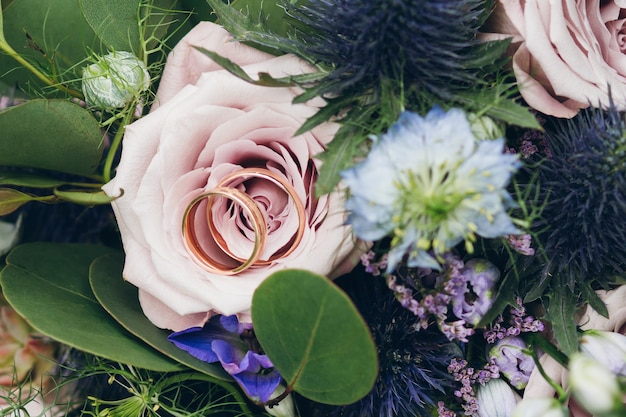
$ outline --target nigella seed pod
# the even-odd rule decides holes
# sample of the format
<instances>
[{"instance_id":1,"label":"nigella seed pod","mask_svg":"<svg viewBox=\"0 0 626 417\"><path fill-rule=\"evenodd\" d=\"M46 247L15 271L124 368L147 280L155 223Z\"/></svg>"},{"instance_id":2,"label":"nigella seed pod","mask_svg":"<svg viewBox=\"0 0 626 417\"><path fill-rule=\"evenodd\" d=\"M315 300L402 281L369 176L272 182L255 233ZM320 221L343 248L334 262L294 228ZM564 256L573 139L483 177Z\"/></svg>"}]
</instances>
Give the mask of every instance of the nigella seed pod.
<instances>
[{"instance_id":1,"label":"nigella seed pod","mask_svg":"<svg viewBox=\"0 0 626 417\"><path fill-rule=\"evenodd\" d=\"M117 51L98 58L96 62L84 68L82 75L82 89L87 105L103 109L114 109L124 107L150 86L150 76L145 64L129 52Z\"/></svg>"}]
</instances>

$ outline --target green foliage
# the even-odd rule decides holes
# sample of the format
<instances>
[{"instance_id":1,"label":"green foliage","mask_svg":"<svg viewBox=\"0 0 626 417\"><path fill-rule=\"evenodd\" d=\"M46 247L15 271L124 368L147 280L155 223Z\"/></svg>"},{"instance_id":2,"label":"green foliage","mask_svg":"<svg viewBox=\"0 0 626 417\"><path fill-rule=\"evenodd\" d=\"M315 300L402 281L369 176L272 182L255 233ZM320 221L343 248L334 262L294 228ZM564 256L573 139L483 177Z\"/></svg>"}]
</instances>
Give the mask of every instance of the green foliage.
<instances>
[{"instance_id":1,"label":"green foliage","mask_svg":"<svg viewBox=\"0 0 626 417\"><path fill-rule=\"evenodd\" d=\"M86 58L91 51L101 53L100 43L81 13L78 0L16 0L7 3L6 0L2 3L4 22L4 35L8 44L28 61L55 80L60 81L77 80L77 74L67 71ZM12 57L0 53L0 78L8 84L19 83L22 88L38 91L45 85L16 62ZM72 36L67 36L70 29Z\"/></svg>"},{"instance_id":2,"label":"green foliage","mask_svg":"<svg viewBox=\"0 0 626 417\"><path fill-rule=\"evenodd\" d=\"M92 29L104 44L109 51L124 51L133 52L136 56L140 55L141 48L140 41L140 29L138 24L139 10L142 0L79 0L79 4L84 17Z\"/></svg>"},{"instance_id":3,"label":"green foliage","mask_svg":"<svg viewBox=\"0 0 626 417\"><path fill-rule=\"evenodd\" d=\"M90 264L97 258L115 251L104 247L74 244L34 243L18 246L6 258L7 265L0 273L3 294L14 309L28 321L36 330L50 337L75 348L118 362L156 371L169 372L181 369L181 366L151 348L121 328L113 318L108 315L95 298L89 285L88 277ZM121 282L121 275L117 279Z\"/></svg>"},{"instance_id":4,"label":"green foliage","mask_svg":"<svg viewBox=\"0 0 626 417\"><path fill-rule=\"evenodd\" d=\"M376 349L366 324L348 297L328 279L305 270L285 270L274 273L261 284L255 292L252 304L252 314L256 334L264 350L285 380L289 389L315 401L330 404L349 404L365 396L371 389L377 376L378 359Z\"/></svg>"},{"instance_id":5,"label":"green foliage","mask_svg":"<svg viewBox=\"0 0 626 417\"><path fill-rule=\"evenodd\" d=\"M152 347L180 363L215 378L228 381L232 380L218 364L209 364L190 355L167 340L170 332L156 327L145 316L138 301L137 288L122 279L123 257L119 254L109 254L95 260L91 266L90 275L90 281L92 289L97 299L109 313L116 320L127 330Z\"/></svg>"},{"instance_id":6,"label":"green foliage","mask_svg":"<svg viewBox=\"0 0 626 417\"><path fill-rule=\"evenodd\" d=\"M567 355L570 355L578 350L578 340L577 325L574 319L576 310L577 295L573 293L565 283L563 279L555 279L561 277L554 277L551 291L547 297L548 301L545 318L551 323L554 336L561 351Z\"/></svg>"},{"instance_id":7,"label":"green foliage","mask_svg":"<svg viewBox=\"0 0 626 417\"><path fill-rule=\"evenodd\" d=\"M0 112L0 165L18 167L31 167L81 175L90 175L94 173L102 156L103 146L103 134L98 123L86 109L65 100L52 100L36 99Z\"/></svg>"}]
</instances>

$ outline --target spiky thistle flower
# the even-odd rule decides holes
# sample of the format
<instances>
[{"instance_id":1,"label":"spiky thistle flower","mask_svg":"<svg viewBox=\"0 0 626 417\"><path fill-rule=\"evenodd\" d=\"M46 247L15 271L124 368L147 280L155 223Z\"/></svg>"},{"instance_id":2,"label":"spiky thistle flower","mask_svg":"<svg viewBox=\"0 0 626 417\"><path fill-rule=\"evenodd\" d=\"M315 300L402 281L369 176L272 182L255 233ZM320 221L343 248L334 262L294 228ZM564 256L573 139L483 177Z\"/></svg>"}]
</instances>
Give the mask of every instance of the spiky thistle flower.
<instances>
[{"instance_id":1,"label":"spiky thistle flower","mask_svg":"<svg viewBox=\"0 0 626 417\"><path fill-rule=\"evenodd\" d=\"M626 271L626 228L622 226L626 217L626 120L613 105L607 110L593 109L584 111L571 120L560 122L547 132L545 139L552 157L547 159L539 168L542 199L548 199L538 227L546 229L540 236L544 252L549 261L544 274L557 274L565 278L572 290L576 282L587 281L605 281L605 273L620 273Z\"/></svg>"},{"instance_id":2,"label":"spiky thistle flower","mask_svg":"<svg viewBox=\"0 0 626 417\"><path fill-rule=\"evenodd\" d=\"M453 357L459 354L458 347L447 339L436 327L423 330L415 329L416 318L412 313L401 306L386 286L384 280L365 273L361 269L336 281L351 297L370 328L378 350L379 362L379 376L372 391L365 397L354 404L337 407L322 405L314 405L315 416L334 417L359 417L363 416L380 417L401 417L430 416L437 403L447 392L451 392L454 382L447 371L447 367Z\"/></svg>"},{"instance_id":3,"label":"spiky thistle flower","mask_svg":"<svg viewBox=\"0 0 626 417\"><path fill-rule=\"evenodd\" d=\"M486 63L478 64L477 57L486 55L485 45L476 40L476 34L491 10L493 2L481 0L310 0L304 5L288 7L288 12L296 21L296 25L301 30L298 46L304 56L317 62L329 65L332 69L318 91L320 95L350 94L361 96L369 91L378 89L387 80L401 80L407 85L412 84L441 98L449 98L451 85L465 85L479 82L478 71Z\"/></svg>"}]
</instances>

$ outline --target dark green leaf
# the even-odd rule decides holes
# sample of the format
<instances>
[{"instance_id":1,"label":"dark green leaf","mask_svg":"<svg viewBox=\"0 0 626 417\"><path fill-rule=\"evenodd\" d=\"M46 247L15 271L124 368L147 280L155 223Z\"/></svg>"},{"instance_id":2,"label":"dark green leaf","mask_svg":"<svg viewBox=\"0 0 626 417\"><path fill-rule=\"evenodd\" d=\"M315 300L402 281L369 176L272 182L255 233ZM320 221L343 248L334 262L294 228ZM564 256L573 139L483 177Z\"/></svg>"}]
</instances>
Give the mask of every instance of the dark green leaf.
<instances>
[{"instance_id":1,"label":"dark green leaf","mask_svg":"<svg viewBox=\"0 0 626 417\"><path fill-rule=\"evenodd\" d=\"M526 128L535 129L541 129L541 126L529 108L521 105L512 100L502 100L486 111L487 115L494 118L505 122L509 124L515 125Z\"/></svg>"},{"instance_id":2,"label":"dark green leaf","mask_svg":"<svg viewBox=\"0 0 626 417\"><path fill-rule=\"evenodd\" d=\"M168 372L181 369L180 365L173 362L124 330L101 306L95 298L89 285L89 266L94 259L115 252L105 247L73 244L33 243L16 247L6 258L7 265L0 273L3 294L16 311L25 318L35 329L52 338L81 350L115 361L155 371Z\"/></svg>"},{"instance_id":3,"label":"dark green leaf","mask_svg":"<svg viewBox=\"0 0 626 417\"><path fill-rule=\"evenodd\" d=\"M259 286L254 295L252 305L252 315L256 334L263 348L286 381L289 387L309 399L328 404L347 404L357 401L370 391L377 376L377 352L366 324L348 297L326 278L303 270L283 270L273 274Z\"/></svg>"},{"instance_id":4,"label":"dark green leaf","mask_svg":"<svg viewBox=\"0 0 626 417\"><path fill-rule=\"evenodd\" d=\"M578 350L578 337L576 321L574 320L576 309L576 295L571 292L564 283L555 283L558 285L552 285L552 290L549 296L549 302L546 309L546 319L550 321L553 333L559 347L564 354L569 355Z\"/></svg>"},{"instance_id":5,"label":"dark green leaf","mask_svg":"<svg viewBox=\"0 0 626 417\"><path fill-rule=\"evenodd\" d=\"M39 99L29 101L23 104L6 109L0 113L0 165L11 166L31 167L82 175L89 175L93 174L100 160L103 150L103 135L97 122L87 110L66 100L51 100Z\"/></svg>"},{"instance_id":6,"label":"dark green leaf","mask_svg":"<svg viewBox=\"0 0 626 417\"><path fill-rule=\"evenodd\" d=\"M609 318L609 313L606 305L602 299L598 295L591 287L590 283L588 281L584 281L580 283L582 292L583 301L587 302L594 310L605 318Z\"/></svg>"},{"instance_id":7,"label":"dark green leaf","mask_svg":"<svg viewBox=\"0 0 626 417\"><path fill-rule=\"evenodd\" d=\"M177 347L167 340L167 336L172 332L158 328L148 320L142 311L138 299L138 291L136 287L122 279L123 257L119 254L112 254L96 259L93 263L90 270L90 282L95 296L105 309L127 330L160 352L191 368L219 379L232 380L226 373L219 364L210 364L195 358Z\"/></svg>"},{"instance_id":8,"label":"dark green leaf","mask_svg":"<svg viewBox=\"0 0 626 417\"><path fill-rule=\"evenodd\" d=\"M351 167L358 152L359 147L366 138L364 134L348 125L343 125L332 141L324 152L316 156L322 163L316 185L316 195L323 195L333 191L341 179L340 175L341 171Z\"/></svg>"},{"instance_id":9,"label":"dark green leaf","mask_svg":"<svg viewBox=\"0 0 626 417\"><path fill-rule=\"evenodd\" d=\"M45 72L52 74L48 59L53 60L56 66L56 73L65 75L65 79L75 79L81 74L77 71L73 73L65 73L86 58L92 52L100 52L99 43L95 35L81 13L78 0L16 0L7 5L3 0L4 28L5 39L13 49L31 61L45 68ZM23 87L25 81L41 86L41 81L37 79L8 55L0 54L0 77L8 84L12 85L18 80Z\"/></svg>"},{"instance_id":10,"label":"dark green leaf","mask_svg":"<svg viewBox=\"0 0 626 417\"><path fill-rule=\"evenodd\" d=\"M518 279L514 271L508 271L500 283L497 295L494 299L494 302L492 306L479 322L476 327L483 327L492 322L500 315L501 315L506 307L510 305L515 305L515 300L518 288Z\"/></svg>"},{"instance_id":11,"label":"dark green leaf","mask_svg":"<svg viewBox=\"0 0 626 417\"><path fill-rule=\"evenodd\" d=\"M44 176L23 172L12 170L4 170L0 169L0 185L8 185L29 187L36 188L53 188L65 184L65 181L60 180Z\"/></svg>"},{"instance_id":12,"label":"dark green leaf","mask_svg":"<svg viewBox=\"0 0 626 417\"><path fill-rule=\"evenodd\" d=\"M140 0L79 0L81 10L86 20L97 35L108 48L110 51L125 51L132 52L136 55L140 55L141 48L140 43L139 14Z\"/></svg>"}]
</instances>

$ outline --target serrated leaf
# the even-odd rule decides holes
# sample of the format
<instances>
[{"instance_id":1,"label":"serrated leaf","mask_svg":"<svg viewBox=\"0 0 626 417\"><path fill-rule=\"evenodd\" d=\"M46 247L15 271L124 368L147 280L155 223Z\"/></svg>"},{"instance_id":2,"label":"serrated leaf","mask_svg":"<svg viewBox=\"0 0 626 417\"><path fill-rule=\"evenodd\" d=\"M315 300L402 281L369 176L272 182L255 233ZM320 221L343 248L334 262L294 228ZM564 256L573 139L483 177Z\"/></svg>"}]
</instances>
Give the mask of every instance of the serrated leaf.
<instances>
[{"instance_id":1,"label":"serrated leaf","mask_svg":"<svg viewBox=\"0 0 626 417\"><path fill-rule=\"evenodd\" d=\"M168 341L167 336L172 332L158 328L147 319L142 310L138 300L138 292L137 288L122 278L123 258L122 254L109 254L96 259L92 264L90 270L90 285L96 297L101 304L115 320L127 330L163 354L188 367L222 380L232 381L231 377L217 364L210 364L195 358Z\"/></svg>"},{"instance_id":2,"label":"serrated leaf","mask_svg":"<svg viewBox=\"0 0 626 417\"><path fill-rule=\"evenodd\" d=\"M367 138L363 135L356 134L352 135L349 133L354 131L350 126L344 125L340 130L324 152L315 156L322 161L322 163L316 183L316 195L320 196L331 192L335 189L341 178L340 173L354 164L354 159L358 152L359 145Z\"/></svg>"},{"instance_id":3,"label":"serrated leaf","mask_svg":"<svg viewBox=\"0 0 626 417\"><path fill-rule=\"evenodd\" d=\"M583 301L589 304L597 313L606 318L609 318L609 313L606 305L602 299L598 295L591 287L590 283L586 281L580 282Z\"/></svg>"},{"instance_id":4,"label":"serrated leaf","mask_svg":"<svg viewBox=\"0 0 626 417\"><path fill-rule=\"evenodd\" d=\"M519 104L512 100L502 100L487 110L486 114L496 119L503 121L507 123L525 128L536 129L541 130L542 128L535 116L528 107Z\"/></svg>"},{"instance_id":5,"label":"serrated leaf","mask_svg":"<svg viewBox=\"0 0 626 417\"><path fill-rule=\"evenodd\" d=\"M272 274L255 291L252 303L252 317L256 334L261 345L290 388L307 398L319 402L336 405L353 403L367 394L371 389L377 376L378 364L376 348L366 324L348 297L326 278L304 270L284 270Z\"/></svg>"},{"instance_id":6,"label":"serrated leaf","mask_svg":"<svg viewBox=\"0 0 626 417\"><path fill-rule=\"evenodd\" d=\"M94 296L89 285L89 267L93 260L106 254L114 253L113 249L91 245L44 243L33 243L19 246L12 250L6 258L7 265L0 273L3 294L15 310L21 315L37 330L43 334L78 349L115 361L147 369L163 372L181 370L180 366L127 332L103 309Z\"/></svg>"},{"instance_id":7,"label":"serrated leaf","mask_svg":"<svg viewBox=\"0 0 626 417\"><path fill-rule=\"evenodd\" d=\"M578 340L577 325L575 320L576 304L576 296L567 290L567 286L562 283L558 283L552 286L552 290L549 296L549 301L546 310L546 314L545 318L551 323L554 336L562 352L568 356L578 350Z\"/></svg>"},{"instance_id":8,"label":"serrated leaf","mask_svg":"<svg viewBox=\"0 0 626 417\"><path fill-rule=\"evenodd\" d=\"M90 175L95 172L103 152L103 136L98 123L88 111L78 105L65 100L53 100L37 99L6 109L0 113L0 166L29 167L82 175Z\"/></svg>"},{"instance_id":9,"label":"serrated leaf","mask_svg":"<svg viewBox=\"0 0 626 417\"><path fill-rule=\"evenodd\" d=\"M79 0L80 8L83 15L93 30L106 46L112 51L127 51L139 56L141 48L140 44L139 15L140 0Z\"/></svg>"}]
</instances>

